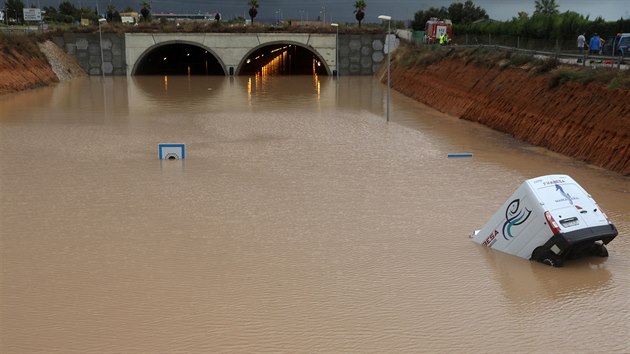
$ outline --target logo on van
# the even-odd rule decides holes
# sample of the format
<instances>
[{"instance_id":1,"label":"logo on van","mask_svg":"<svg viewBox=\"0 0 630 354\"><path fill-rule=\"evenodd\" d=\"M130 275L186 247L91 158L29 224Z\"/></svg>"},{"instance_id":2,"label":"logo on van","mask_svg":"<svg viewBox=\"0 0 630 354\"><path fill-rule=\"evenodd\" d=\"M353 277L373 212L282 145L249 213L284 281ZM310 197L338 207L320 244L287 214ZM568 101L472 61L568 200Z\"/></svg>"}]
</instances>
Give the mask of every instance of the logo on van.
<instances>
[{"instance_id":1,"label":"logo on van","mask_svg":"<svg viewBox=\"0 0 630 354\"><path fill-rule=\"evenodd\" d=\"M572 205L573 205L572 197L567 193L566 193L560 185L556 184L556 191L559 191L562 196Z\"/></svg>"},{"instance_id":2,"label":"logo on van","mask_svg":"<svg viewBox=\"0 0 630 354\"><path fill-rule=\"evenodd\" d=\"M502 232L504 238L509 241L508 236L511 238L514 237L511 232L511 228L522 224L528 219L532 211L525 208L521 208L520 203L520 199L514 199L507 207L505 216L506 220L503 225Z\"/></svg>"}]
</instances>

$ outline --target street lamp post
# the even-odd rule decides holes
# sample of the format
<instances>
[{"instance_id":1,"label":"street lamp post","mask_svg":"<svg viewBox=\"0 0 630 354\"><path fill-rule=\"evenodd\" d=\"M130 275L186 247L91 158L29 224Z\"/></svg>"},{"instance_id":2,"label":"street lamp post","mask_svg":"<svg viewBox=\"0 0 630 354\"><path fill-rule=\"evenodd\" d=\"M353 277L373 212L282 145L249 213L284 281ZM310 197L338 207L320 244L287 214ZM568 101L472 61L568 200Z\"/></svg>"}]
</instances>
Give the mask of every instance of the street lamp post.
<instances>
[{"instance_id":1,"label":"street lamp post","mask_svg":"<svg viewBox=\"0 0 630 354\"><path fill-rule=\"evenodd\" d=\"M98 1L96 1L96 6L97 18L99 30L99 40L101 59L101 72L103 79L105 75L104 72L104 59L102 41L101 22L100 13L98 7Z\"/></svg>"},{"instance_id":2,"label":"street lamp post","mask_svg":"<svg viewBox=\"0 0 630 354\"><path fill-rule=\"evenodd\" d=\"M331 27L332 26L336 28L336 52L335 50L336 56L336 78L338 81L339 75L339 48L338 43L339 25L336 23L331 23Z\"/></svg>"},{"instance_id":3,"label":"street lamp post","mask_svg":"<svg viewBox=\"0 0 630 354\"><path fill-rule=\"evenodd\" d=\"M391 45L389 36L391 29L391 16L383 15L378 16L379 19L388 21L388 30L386 39L385 43L387 44L388 63L387 70L387 109L386 113L387 121L389 121L390 101L390 71L391 59L390 61L391 55Z\"/></svg>"}]
</instances>

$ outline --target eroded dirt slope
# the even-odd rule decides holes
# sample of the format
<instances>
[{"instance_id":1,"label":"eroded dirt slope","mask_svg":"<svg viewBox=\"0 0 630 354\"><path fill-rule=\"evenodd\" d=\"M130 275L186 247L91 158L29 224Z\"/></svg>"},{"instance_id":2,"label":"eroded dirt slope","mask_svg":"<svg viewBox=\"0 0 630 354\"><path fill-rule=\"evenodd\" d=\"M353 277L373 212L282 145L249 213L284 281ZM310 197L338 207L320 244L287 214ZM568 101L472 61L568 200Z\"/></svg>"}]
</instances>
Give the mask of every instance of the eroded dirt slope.
<instances>
[{"instance_id":1,"label":"eroded dirt slope","mask_svg":"<svg viewBox=\"0 0 630 354\"><path fill-rule=\"evenodd\" d=\"M549 88L549 78L545 76L530 76L527 71L517 68L484 68L456 60L447 60L425 67L399 68L394 62L392 66L392 87L403 93L439 110L465 119L479 122L492 128L512 135L518 139L630 176L630 90L609 89L599 84L584 84L577 82L569 82L554 88Z\"/></svg>"},{"instance_id":2,"label":"eroded dirt slope","mask_svg":"<svg viewBox=\"0 0 630 354\"><path fill-rule=\"evenodd\" d=\"M49 41L37 43L34 38L25 37L11 40L0 36L0 83L0 95L50 85L62 80L66 80L85 75L84 71L80 68L76 62L53 43Z\"/></svg>"},{"instance_id":3,"label":"eroded dirt slope","mask_svg":"<svg viewBox=\"0 0 630 354\"><path fill-rule=\"evenodd\" d=\"M33 52L32 48L28 50L12 41L8 42L0 40L0 71L0 94L4 94L12 92L49 85L54 82L58 82L58 78L52 70L46 59L43 55Z\"/></svg>"}]
</instances>

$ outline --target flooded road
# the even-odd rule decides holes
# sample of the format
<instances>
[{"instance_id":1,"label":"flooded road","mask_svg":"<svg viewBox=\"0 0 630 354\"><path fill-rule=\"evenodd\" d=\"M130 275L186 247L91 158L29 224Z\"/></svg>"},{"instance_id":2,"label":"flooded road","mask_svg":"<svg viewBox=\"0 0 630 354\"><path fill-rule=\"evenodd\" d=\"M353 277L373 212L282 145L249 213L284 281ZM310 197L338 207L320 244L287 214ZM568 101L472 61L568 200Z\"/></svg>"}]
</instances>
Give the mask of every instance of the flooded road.
<instances>
[{"instance_id":1,"label":"flooded road","mask_svg":"<svg viewBox=\"0 0 630 354\"><path fill-rule=\"evenodd\" d=\"M392 91L391 122L385 122L386 87L368 77L341 77L338 83L330 77L180 77L88 78L0 98L0 353L221 353L225 352L250 353L416 353L455 352L518 353L630 352L630 179L517 141L477 124L451 118ZM486 249L470 241L467 235L482 225L526 178L555 173L569 174L593 195L620 231L608 248L611 257L582 259L556 269ZM157 143L186 143L186 160L158 161ZM472 159L447 159L451 152L473 152Z\"/></svg>"}]
</instances>

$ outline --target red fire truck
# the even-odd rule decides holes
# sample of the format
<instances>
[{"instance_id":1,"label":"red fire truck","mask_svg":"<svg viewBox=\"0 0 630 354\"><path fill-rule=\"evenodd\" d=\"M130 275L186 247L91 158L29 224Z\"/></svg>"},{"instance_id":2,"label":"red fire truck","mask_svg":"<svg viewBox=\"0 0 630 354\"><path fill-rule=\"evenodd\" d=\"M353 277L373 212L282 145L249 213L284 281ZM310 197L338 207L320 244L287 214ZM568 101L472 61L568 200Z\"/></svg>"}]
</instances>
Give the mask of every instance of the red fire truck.
<instances>
[{"instance_id":1,"label":"red fire truck","mask_svg":"<svg viewBox=\"0 0 630 354\"><path fill-rule=\"evenodd\" d=\"M430 44L439 43L439 39L441 35L446 34L448 35L449 40L453 38L453 26L451 20L445 19L431 18L426 22L425 27L425 43Z\"/></svg>"}]
</instances>

